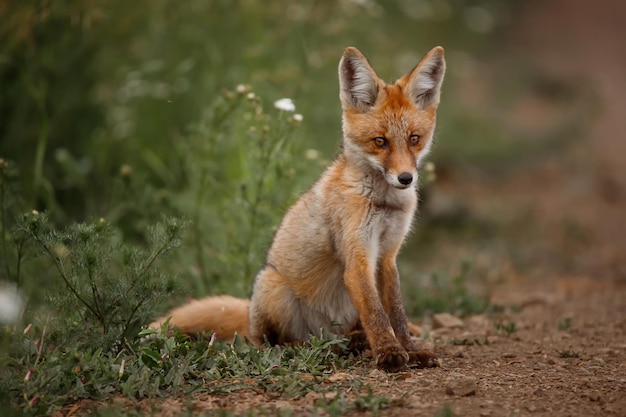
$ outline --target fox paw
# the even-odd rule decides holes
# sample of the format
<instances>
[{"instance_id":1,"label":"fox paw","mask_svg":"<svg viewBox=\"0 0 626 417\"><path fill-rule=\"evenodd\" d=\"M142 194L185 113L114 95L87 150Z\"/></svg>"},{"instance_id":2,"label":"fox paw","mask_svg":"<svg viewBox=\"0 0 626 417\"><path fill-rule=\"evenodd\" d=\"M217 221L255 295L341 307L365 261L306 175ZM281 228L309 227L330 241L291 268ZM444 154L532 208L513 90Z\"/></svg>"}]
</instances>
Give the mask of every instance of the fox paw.
<instances>
[{"instance_id":1,"label":"fox paw","mask_svg":"<svg viewBox=\"0 0 626 417\"><path fill-rule=\"evenodd\" d=\"M405 367L409 360L409 356L405 349L399 344L388 344L382 346L376 350L376 363L379 368L392 372L397 371Z\"/></svg>"},{"instance_id":2,"label":"fox paw","mask_svg":"<svg viewBox=\"0 0 626 417\"><path fill-rule=\"evenodd\" d=\"M421 368L428 368L437 367L441 366L441 362L439 358L431 351L427 350L422 350L418 351L408 351L408 365L412 367Z\"/></svg>"}]
</instances>

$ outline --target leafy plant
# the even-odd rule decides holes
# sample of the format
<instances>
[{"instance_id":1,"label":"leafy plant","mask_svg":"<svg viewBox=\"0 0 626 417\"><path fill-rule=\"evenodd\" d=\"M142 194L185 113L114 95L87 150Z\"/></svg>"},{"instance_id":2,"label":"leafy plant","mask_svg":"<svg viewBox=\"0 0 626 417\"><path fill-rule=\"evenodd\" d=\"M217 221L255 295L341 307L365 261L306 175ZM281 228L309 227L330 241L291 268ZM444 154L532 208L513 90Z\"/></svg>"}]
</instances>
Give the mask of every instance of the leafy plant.
<instances>
[{"instance_id":1,"label":"leafy plant","mask_svg":"<svg viewBox=\"0 0 626 417\"><path fill-rule=\"evenodd\" d=\"M190 277L197 295L212 293L248 294L252 278L263 263L266 249L282 214L294 197L299 186L304 186L312 174L302 175L296 168L312 161L297 162L293 152L300 147L292 145L293 130L300 124L302 115L279 109L266 110L262 100L249 86L240 85L233 91L225 91L194 125L181 150L189 186L176 201L177 209L189 215L192 221L189 245L192 256L188 260L193 266Z\"/></svg>"},{"instance_id":2,"label":"leafy plant","mask_svg":"<svg viewBox=\"0 0 626 417\"><path fill-rule=\"evenodd\" d=\"M72 342L90 346L98 346L107 351L116 346L119 350L135 339L141 325L145 323L152 314L154 307L160 300L173 292L175 285L173 278L155 268L156 262L179 244L183 225L178 219L166 218L150 230L150 243L147 249L123 244L113 228L102 218L94 222L73 224L62 232L49 228L46 215L34 211L23 216L16 229L34 241L54 267L63 285L50 295L50 300L58 310L73 313L63 318L60 332Z\"/></svg>"}]
</instances>

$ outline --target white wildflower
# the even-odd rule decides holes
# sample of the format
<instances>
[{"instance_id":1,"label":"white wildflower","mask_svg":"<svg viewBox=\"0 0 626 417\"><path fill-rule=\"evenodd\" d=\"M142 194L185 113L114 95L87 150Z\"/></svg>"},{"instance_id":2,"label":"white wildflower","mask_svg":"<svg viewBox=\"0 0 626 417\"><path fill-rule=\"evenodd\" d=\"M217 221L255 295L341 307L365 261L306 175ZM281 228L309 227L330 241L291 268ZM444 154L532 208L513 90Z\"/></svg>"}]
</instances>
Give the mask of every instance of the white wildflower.
<instances>
[{"instance_id":1,"label":"white wildflower","mask_svg":"<svg viewBox=\"0 0 626 417\"><path fill-rule=\"evenodd\" d=\"M320 154L318 150L314 149L307 149L305 153L305 158L311 160L316 160L319 158Z\"/></svg>"},{"instance_id":2,"label":"white wildflower","mask_svg":"<svg viewBox=\"0 0 626 417\"><path fill-rule=\"evenodd\" d=\"M236 87L236 92L240 94L243 94L248 92L252 89L251 88L249 85L243 84L238 84Z\"/></svg>"},{"instance_id":3,"label":"white wildflower","mask_svg":"<svg viewBox=\"0 0 626 417\"><path fill-rule=\"evenodd\" d=\"M303 115L298 113L297 113L293 115L293 120L298 123L302 122L303 118Z\"/></svg>"},{"instance_id":4,"label":"white wildflower","mask_svg":"<svg viewBox=\"0 0 626 417\"><path fill-rule=\"evenodd\" d=\"M282 98L274 102L274 107L279 110L292 112L295 111L295 105L292 100L293 99L287 98Z\"/></svg>"}]
</instances>

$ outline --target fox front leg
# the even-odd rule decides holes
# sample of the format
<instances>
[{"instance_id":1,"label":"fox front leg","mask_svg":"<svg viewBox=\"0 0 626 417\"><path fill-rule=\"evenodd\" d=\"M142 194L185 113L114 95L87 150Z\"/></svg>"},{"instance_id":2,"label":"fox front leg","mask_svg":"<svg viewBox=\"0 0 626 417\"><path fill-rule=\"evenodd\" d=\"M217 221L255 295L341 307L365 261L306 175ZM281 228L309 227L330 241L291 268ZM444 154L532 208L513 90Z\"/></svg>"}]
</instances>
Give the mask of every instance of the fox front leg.
<instances>
[{"instance_id":1,"label":"fox front leg","mask_svg":"<svg viewBox=\"0 0 626 417\"><path fill-rule=\"evenodd\" d=\"M381 300L397 339L407 351L409 357L408 364L422 368L436 366L438 360L431 351L417 349L412 339L408 329L408 319L402 301L400 286L399 275L396 264L396 253L391 253L386 256L383 256L379 265L377 279L378 288Z\"/></svg>"},{"instance_id":2,"label":"fox front leg","mask_svg":"<svg viewBox=\"0 0 626 417\"><path fill-rule=\"evenodd\" d=\"M405 367L409 359L409 355L404 347L396 338L388 316L378 296L373 272L369 266L366 257L357 257L347 264L344 279L348 291L358 313L365 333L378 367L390 371L396 371Z\"/></svg>"}]
</instances>

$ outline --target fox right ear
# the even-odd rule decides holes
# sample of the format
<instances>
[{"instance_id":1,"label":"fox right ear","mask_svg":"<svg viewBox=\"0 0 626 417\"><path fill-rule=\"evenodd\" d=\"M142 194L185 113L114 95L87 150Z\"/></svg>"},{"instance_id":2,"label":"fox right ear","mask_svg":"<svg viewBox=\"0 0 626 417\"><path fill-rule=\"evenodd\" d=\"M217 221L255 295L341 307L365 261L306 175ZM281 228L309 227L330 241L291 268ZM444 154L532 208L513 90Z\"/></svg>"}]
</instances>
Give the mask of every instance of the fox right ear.
<instances>
[{"instance_id":1,"label":"fox right ear","mask_svg":"<svg viewBox=\"0 0 626 417\"><path fill-rule=\"evenodd\" d=\"M376 101L378 94L378 77L373 69L363 54L357 49L353 47L348 47L345 51L339 64L340 100L344 109L355 108L360 111L367 111Z\"/></svg>"},{"instance_id":2,"label":"fox right ear","mask_svg":"<svg viewBox=\"0 0 626 417\"><path fill-rule=\"evenodd\" d=\"M434 106L436 108L440 100L440 93L446 67L444 55L444 51L442 47L436 47L427 53L413 70L399 81L407 93L416 104L423 108Z\"/></svg>"}]
</instances>

